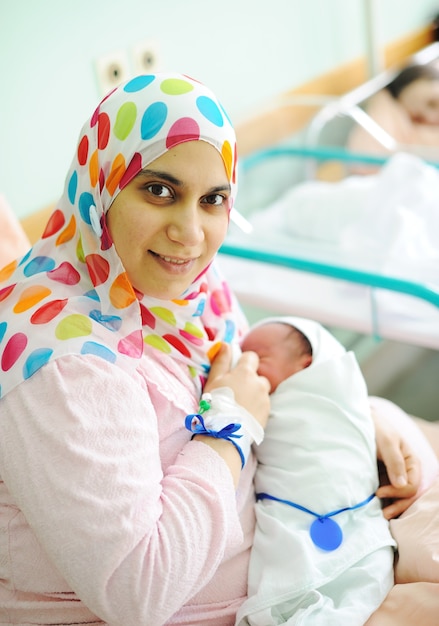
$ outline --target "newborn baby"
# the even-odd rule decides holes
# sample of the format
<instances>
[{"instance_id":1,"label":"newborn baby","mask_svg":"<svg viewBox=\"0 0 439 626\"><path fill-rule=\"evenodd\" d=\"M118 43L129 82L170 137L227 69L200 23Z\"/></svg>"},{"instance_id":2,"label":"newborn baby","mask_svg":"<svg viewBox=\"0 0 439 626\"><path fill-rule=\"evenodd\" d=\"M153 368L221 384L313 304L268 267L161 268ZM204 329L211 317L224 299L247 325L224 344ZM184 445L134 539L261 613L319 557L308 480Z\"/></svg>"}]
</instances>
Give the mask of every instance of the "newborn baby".
<instances>
[{"instance_id":1,"label":"newborn baby","mask_svg":"<svg viewBox=\"0 0 439 626\"><path fill-rule=\"evenodd\" d=\"M263 442L255 448L259 464L256 474L256 508L257 524L249 571L249 597L237 615L236 625L268 626L276 624L297 624L362 626L371 614L382 602L393 584L394 541L375 494L378 484L375 438L366 385L354 354L346 351L338 341L318 323L296 317L266 319L253 327L242 342L242 349L256 351L260 357L259 373L267 377L271 384L271 413Z\"/></svg>"}]
</instances>

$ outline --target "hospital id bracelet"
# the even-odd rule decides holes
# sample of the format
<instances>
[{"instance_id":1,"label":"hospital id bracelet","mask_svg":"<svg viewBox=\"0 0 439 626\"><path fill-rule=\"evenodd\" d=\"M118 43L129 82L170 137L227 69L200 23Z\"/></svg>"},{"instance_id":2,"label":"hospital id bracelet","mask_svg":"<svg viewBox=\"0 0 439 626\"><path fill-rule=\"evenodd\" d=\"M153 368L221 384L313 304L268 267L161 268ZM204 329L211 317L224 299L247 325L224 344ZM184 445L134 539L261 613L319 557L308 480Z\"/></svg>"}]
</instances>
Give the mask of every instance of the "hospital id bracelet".
<instances>
[{"instance_id":1,"label":"hospital id bracelet","mask_svg":"<svg viewBox=\"0 0 439 626\"><path fill-rule=\"evenodd\" d=\"M262 440L264 435L264 429L251 414L235 402L233 392L230 388L223 387L202 395L199 406L199 413L190 414L185 417L185 427L193 433L193 437L197 434L203 434L228 441L234 445L240 456L243 468L249 455L252 442L259 444Z\"/></svg>"},{"instance_id":2,"label":"hospital id bracelet","mask_svg":"<svg viewBox=\"0 0 439 626\"><path fill-rule=\"evenodd\" d=\"M233 444L239 453L241 460L241 466L244 467L246 461L246 457L242 449L234 439L243 437L242 433L237 435L237 431L241 429L241 424L231 423L218 431L206 427L204 420L201 414L190 414L186 416L185 423L186 428L192 432L193 432L193 437L198 434L211 436L217 438L226 440ZM251 449L249 445L247 449Z\"/></svg>"}]
</instances>

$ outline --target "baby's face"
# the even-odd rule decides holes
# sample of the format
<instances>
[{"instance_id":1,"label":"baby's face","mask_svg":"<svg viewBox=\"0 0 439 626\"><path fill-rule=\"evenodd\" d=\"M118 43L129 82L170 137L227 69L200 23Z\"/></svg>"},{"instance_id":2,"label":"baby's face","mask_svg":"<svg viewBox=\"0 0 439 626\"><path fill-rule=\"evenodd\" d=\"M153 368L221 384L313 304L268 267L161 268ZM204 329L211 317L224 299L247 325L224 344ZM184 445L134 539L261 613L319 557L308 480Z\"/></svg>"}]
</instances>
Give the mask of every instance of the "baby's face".
<instances>
[{"instance_id":1,"label":"baby's face","mask_svg":"<svg viewBox=\"0 0 439 626\"><path fill-rule=\"evenodd\" d=\"M435 125L439 125L439 81L426 79L422 78L414 81L402 90L398 98L401 104L405 107L413 121L419 123Z\"/></svg>"},{"instance_id":2,"label":"baby's face","mask_svg":"<svg viewBox=\"0 0 439 626\"><path fill-rule=\"evenodd\" d=\"M302 349L299 343L292 334L289 326L282 323L268 323L256 328L248 333L241 345L242 351L255 351L259 356L258 374L264 376L269 380L271 387L270 393L274 392L282 381L311 364L312 357L302 353Z\"/></svg>"}]
</instances>

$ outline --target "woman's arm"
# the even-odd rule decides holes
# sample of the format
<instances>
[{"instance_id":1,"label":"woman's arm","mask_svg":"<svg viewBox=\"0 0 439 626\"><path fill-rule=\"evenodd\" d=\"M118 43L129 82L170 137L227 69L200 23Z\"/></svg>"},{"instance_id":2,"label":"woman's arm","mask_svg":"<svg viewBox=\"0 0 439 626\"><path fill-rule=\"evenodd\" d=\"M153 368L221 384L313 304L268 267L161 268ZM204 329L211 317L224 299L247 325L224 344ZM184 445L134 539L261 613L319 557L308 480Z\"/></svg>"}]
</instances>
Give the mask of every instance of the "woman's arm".
<instances>
[{"instance_id":1,"label":"woman's arm","mask_svg":"<svg viewBox=\"0 0 439 626\"><path fill-rule=\"evenodd\" d=\"M438 622L439 608L439 583L427 582L420 582L416 583L400 584L394 586L379 609L370 617L365 626L412 626L416 624L420 626L437 626Z\"/></svg>"},{"instance_id":2,"label":"woman's arm","mask_svg":"<svg viewBox=\"0 0 439 626\"><path fill-rule=\"evenodd\" d=\"M231 369L232 354L230 345L223 344L222 348L213 363L205 387L205 392L212 392L216 389L227 388L232 392L234 401L247 412L249 420L255 420L257 427L265 428L268 418L270 407L269 393L270 389L270 383L266 378L257 374L257 370L259 363L259 356L254 352L247 352L241 355L236 365ZM196 438L202 441L217 451L227 463L232 474L235 486L237 486L241 470L241 460L234 445L223 439L218 439L208 436L201 436L197 435Z\"/></svg>"},{"instance_id":3,"label":"woman's arm","mask_svg":"<svg viewBox=\"0 0 439 626\"><path fill-rule=\"evenodd\" d=\"M437 458L439 459L439 421L429 421L420 418L414 417L413 419L415 423L420 430L428 440Z\"/></svg>"},{"instance_id":4,"label":"woman's arm","mask_svg":"<svg viewBox=\"0 0 439 626\"><path fill-rule=\"evenodd\" d=\"M14 503L24 514L25 535L33 539L26 543L26 558L24 564L19 543L23 538L16 530L11 538L9 558L14 562L13 584L17 590L67 593L73 590L89 609L107 623L128 626L164 623L205 586L213 576L227 551L234 551L242 540L233 483L227 464L207 446L191 439L184 427L184 412L171 400L164 402L158 419L143 378L136 381L118 368L95 357L70 356L48 365L1 400L0 441L0 473ZM168 396L172 397L172 383L179 384L177 379L168 381ZM34 545L37 557L31 552Z\"/></svg>"}]
</instances>

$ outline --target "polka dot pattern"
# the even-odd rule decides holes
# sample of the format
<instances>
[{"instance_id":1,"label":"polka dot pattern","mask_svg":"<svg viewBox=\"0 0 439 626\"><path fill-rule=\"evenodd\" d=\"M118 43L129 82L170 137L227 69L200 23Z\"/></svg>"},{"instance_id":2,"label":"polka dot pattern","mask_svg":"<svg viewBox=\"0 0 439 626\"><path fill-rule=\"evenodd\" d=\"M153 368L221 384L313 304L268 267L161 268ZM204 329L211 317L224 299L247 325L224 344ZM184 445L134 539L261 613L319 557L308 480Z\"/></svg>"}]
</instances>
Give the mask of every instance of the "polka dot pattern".
<instances>
[{"instance_id":1,"label":"polka dot pattern","mask_svg":"<svg viewBox=\"0 0 439 626\"><path fill-rule=\"evenodd\" d=\"M67 354L94 355L129 371L134 369L144 350L159 351L186 364L190 375L199 390L222 343L237 340L243 332L240 311L213 263L176 301L161 301L135 292L116 252L106 226L105 215L114 199L142 168L174 146L187 141L204 140L215 146L222 157L232 190L232 202L236 191L236 152L234 132L226 113L212 92L200 83L184 75L150 74L136 77L114 90L103 99L83 127L67 177L64 191L40 239L26 256L0 269L0 397L55 359Z\"/></svg>"},{"instance_id":2,"label":"polka dot pattern","mask_svg":"<svg viewBox=\"0 0 439 626\"><path fill-rule=\"evenodd\" d=\"M159 132L166 120L168 111L166 104L162 102L156 102L146 109L145 113L143 115L141 123L141 137L145 140L149 140L155 137Z\"/></svg>"}]
</instances>

